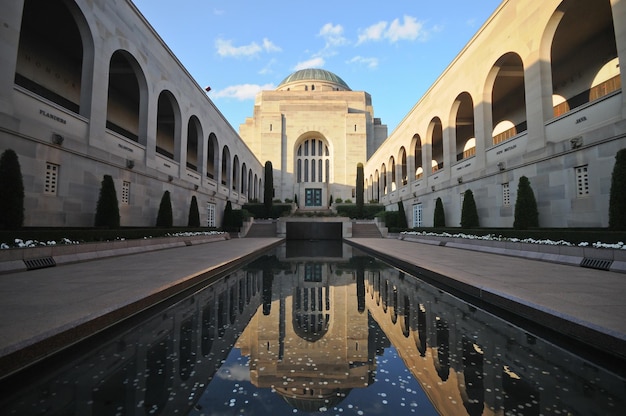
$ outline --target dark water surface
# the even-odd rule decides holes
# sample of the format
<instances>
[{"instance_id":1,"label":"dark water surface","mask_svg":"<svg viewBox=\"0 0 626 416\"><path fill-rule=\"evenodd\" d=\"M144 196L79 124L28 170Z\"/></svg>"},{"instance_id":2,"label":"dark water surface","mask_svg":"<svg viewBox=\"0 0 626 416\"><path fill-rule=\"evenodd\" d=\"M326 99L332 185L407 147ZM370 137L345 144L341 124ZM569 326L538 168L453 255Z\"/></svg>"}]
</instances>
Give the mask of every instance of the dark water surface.
<instances>
[{"instance_id":1,"label":"dark water surface","mask_svg":"<svg viewBox=\"0 0 626 416\"><path fill-rule=\"evenodd\" d=\"M297 243L290 242L178 301L152 310L1 383L0 415L275 415L318 413L343 415L625 415L626 379L374 258L339 242Z\"/></svg>"}]
</instances>

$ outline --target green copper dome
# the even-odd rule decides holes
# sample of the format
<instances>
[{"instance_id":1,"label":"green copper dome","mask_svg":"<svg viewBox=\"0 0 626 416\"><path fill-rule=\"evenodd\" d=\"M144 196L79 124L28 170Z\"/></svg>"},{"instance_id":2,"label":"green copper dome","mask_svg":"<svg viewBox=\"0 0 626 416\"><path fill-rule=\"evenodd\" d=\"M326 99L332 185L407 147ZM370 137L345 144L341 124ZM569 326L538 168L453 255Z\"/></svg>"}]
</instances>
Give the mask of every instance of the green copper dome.
<instances>
[{"instance_id":1,"label":"green copper dome","mask_svg":"<svg viewBox=\"0 0 626 416\"><path fill-rule=\"evenodd\" d=\"M310 68L296 71L287 77L279 84L278 88L290 83L302 81L324 81L334 83L348 90L351 90L346 83L340 77L333 73L329 71L321 69Z\"/></svg>"}]
</instances>

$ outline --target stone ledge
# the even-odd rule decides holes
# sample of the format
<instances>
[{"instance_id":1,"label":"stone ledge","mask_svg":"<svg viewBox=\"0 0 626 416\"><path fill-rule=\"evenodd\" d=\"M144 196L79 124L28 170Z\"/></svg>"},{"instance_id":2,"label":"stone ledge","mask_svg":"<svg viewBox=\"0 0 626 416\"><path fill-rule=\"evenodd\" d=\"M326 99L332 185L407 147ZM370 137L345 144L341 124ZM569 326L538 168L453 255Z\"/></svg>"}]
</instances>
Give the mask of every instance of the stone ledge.
<instances>
[{"instance_id":1,"label":"stone ledge","mask_svg":"<svg viewBox=\"0 0 626 416\"><path fill-rule=\"evenodd\" d=\"M424 244L437 245L455 248L510 256L570 265L579 266L585 257L587 258L612 261L610 271L622 273L626 273L626 250L603 248L551 245L504 241L468 239L455 237L429 236L420 235L416 236L399 234L393 237L404 241Z\"/></svg>"},{"instance_id":2,"label":"stone ledge","mask_svg":"<svg viewBox=\"0 0 626 416\"><path fill-rule=\"evenodd\" d=\"M72 263L110 257L185 246L202 244L217 241L222 241L231 238L227 232L222 234L190 236L179 236L139 239L120 240L112 241L35 247L31 248L13 248L0 250L0 274L28 270L23 260L51 257L57 265Z\"/></svg>"}]
</instances>

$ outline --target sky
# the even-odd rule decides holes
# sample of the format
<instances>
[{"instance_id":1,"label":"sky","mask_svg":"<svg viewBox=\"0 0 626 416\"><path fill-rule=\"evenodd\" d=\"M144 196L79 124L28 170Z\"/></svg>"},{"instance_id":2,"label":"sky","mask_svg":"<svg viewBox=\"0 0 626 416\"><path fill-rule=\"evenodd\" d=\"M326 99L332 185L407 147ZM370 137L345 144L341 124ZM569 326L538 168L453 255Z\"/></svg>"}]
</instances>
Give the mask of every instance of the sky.
<instances>
[{"instance_id":1,"label":"sky","mask_svg":"<svg viewBox=\"0 0 626 416\"><path fill-rule=\"evenodd\" d=\"M296 0L133 0L136 6L201 87L211 86L209 97L237 132L246 118L253 115L254 97L260 90L273 90L291 73L303 68L320 68L336 73L353 91L366 91L371 95L375 116L387 125L390 134L495 10L502 0L333 0L300 1Z\"/></svg>"}]
</instances>

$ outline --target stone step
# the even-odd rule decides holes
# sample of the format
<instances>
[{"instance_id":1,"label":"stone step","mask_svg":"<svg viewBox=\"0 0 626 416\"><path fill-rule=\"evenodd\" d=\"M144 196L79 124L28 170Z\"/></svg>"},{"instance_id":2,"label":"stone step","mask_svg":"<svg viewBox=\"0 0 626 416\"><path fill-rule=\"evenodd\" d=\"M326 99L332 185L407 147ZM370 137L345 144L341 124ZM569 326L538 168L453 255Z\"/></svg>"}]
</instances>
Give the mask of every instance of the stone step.
<instances>
[{"instance_id":1,"label":"stone step","mask_svg":"<svg viewBox=\"0 0 626 416\"><path fill-rule=\"evenodd\" d=\"M352 230L352 238L383 238L378 228L375 224L367 224L353 223Z\"/></svg>"}]
</instances>

